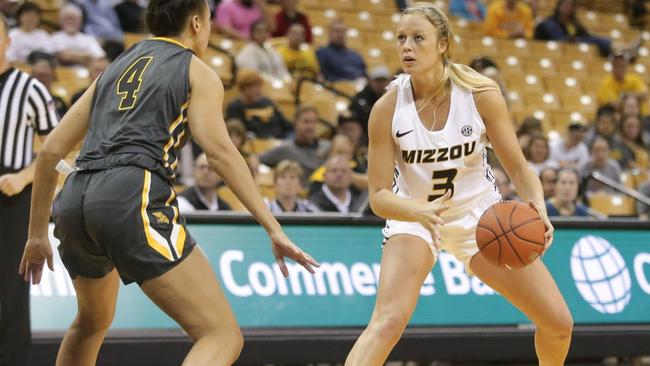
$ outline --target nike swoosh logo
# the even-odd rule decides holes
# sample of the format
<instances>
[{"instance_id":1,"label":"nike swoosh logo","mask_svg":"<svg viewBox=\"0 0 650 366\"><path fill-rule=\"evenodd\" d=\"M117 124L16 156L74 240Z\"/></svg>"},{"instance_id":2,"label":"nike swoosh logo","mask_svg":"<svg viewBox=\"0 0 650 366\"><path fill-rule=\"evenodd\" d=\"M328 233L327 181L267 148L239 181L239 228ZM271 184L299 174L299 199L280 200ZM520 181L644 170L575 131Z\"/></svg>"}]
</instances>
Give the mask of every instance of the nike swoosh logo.
<instances>
[{"instance_id":1,"label":"nike swoosh logo","mask_svg":"<svg viewBox=\"0 0 650 366\"><path fill-rule=\"evenodd\" d=\"M400 133L399 130L396 132L396 137L399 138L400 138L414 131L413 130L413 129L406 132L402 133Z\"/></svg>"}]
</instances>

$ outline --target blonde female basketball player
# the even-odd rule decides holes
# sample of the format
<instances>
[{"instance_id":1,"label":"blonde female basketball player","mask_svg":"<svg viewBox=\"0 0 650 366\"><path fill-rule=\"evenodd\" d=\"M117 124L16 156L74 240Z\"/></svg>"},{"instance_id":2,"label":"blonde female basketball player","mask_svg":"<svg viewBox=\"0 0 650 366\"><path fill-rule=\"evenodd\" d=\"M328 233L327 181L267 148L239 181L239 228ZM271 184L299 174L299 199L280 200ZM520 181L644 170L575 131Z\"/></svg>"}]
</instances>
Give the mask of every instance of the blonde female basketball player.
<instances>
[{"instance_id":1,"label":"blonde female basketball player","mask_svg":"<svg viewBox=\"0 0 650 366\"><path fill-rule=\"evenodd\" d=\"M61 241L59 248L61 258L73 280L78 302L78 314L63 339L56 362L58 366L94 365L103 339L113 319L120 279L126 284L136 282L151 300L182 326L195 343L182 365L231 365L240 354L242 338L234 315L205 256L190 235L181 216L172 184L180 150L192 133L207 155L210 166L220 174L269 235L273 252L283 273L288 276L284 256L292 258L312 272L317 263L289 240L262 200L245 162L230 139L221 112L224 91L219 76L200 60L207 48L210 31L210 14L206 0L150 0L146 17L147 27L156 37L139 42L117 58L72 107L46 141L37 159L28 239L20 269L26 279L38 284L45 261L52 270L52 253L48 237L48 224L57 175L54 166L83 138L84 144L77 162L78 170L69 176L54 205L55 234Z\"/></svg>"},{"instance_id":2,"label":"blonde female basketball player","mask_svg":"<svg viewBox=\"0 0 650 366\"><path fill-rule=\"evenodd\" d=\"M546 247L552 245L553 229L546 214L541 184L524 159L513 130L505 103L496 84L465 66L454 64L449 60L453 37L448 18L436 7L427 3L418 3L406 10L397 30L398 49L404 73L396 79L387 93L375 105L370 116L369 185L372 209L387 220L383 233L386 238L376 304L370 323L354 346L345 365L363 366L382 365L402 333L416 305L421 285L434 263L436 250L445 249L457 257L472 272L526 314L536 325L535 344L540 366L562 366L569 348L572 329L572 317L558 288L542 261L537 261L523 269L510 271L490 265L478 252L475 240L475 227L482 212L501 199L486 161L486 149L489 141L520 195L535 208L546 224ZM395 161L395 166L386 161Z\"/></svg>"}]
</instances>

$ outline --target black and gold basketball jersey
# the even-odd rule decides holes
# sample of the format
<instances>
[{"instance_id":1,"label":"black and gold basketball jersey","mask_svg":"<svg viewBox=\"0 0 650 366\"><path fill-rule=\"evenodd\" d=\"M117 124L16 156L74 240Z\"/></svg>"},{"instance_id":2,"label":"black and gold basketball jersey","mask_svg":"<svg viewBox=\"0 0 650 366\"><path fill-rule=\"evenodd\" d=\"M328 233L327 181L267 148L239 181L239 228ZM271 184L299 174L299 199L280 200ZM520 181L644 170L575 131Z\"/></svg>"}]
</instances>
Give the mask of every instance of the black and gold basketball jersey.
<instances>
[{"instance_id":1,"label":"black and gold basketball jersey","mask_svg":"<svg viewBox=\"0 0 650 366\"><path fill-rule=\"evenodd\" d=\"M138 166L159 174L169 180L174 180L180 150L190 136L187 120L187 110L190 96L189 67L192 54L190 50L174 40L166 38L151 38L137 43L113 62L99 78L94 95L89 126L77 164L80 169L85 170L105 169L118 166Z\"/></svg>"}]
</instances>

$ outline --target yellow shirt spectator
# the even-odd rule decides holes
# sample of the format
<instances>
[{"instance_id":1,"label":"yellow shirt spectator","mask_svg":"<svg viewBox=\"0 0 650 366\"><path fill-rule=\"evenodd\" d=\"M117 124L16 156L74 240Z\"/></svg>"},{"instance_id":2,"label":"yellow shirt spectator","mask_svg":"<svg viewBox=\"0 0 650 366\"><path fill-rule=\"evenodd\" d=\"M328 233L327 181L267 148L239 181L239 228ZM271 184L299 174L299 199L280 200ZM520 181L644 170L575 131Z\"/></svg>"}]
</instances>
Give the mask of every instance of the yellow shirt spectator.
<instances>
[{"instance_id":1,"label":"yellow shirt spectator","mask_svg":"<svg viewBox=\"0 0 650 366\"><path fill-rule=\"evenodd\" d=\"M517 0L498 0L491 3L488 8L484 26L485 34L489 36L501 38L509 38L524 37L531 40L533 34L534 22L532 12L528 5Z\"/></svg>"},{"instance_id":2,"label":"yellow shirt spectator","mask_svg":"<svg viewBox=\"0 0 650 366\"><path fill-rule=\"evenodd\" d=\"M641 77L632 73L625 73L622 80L617 80L612 74L608 74L602 81L597 92L597 98L600 105L612 103L617 103L624 93L645 94L647 91L646 85ZM642 112L646 112L645 107L646 102L642 106Z\"/></svg>"},{"instance_id":3,"label":"yellow shirt spectator","mask_svg":"<svg viewBox=\"0 0 650 366\"><path fill-rule=\"evenodd\" d=\"M318 61L312 49L297 49L290 48L287 44L279 47L277 51L281 56L291 75L296 79L302 77L308 77L315 78L320 72Z\"/></svg>"}]
</instances>

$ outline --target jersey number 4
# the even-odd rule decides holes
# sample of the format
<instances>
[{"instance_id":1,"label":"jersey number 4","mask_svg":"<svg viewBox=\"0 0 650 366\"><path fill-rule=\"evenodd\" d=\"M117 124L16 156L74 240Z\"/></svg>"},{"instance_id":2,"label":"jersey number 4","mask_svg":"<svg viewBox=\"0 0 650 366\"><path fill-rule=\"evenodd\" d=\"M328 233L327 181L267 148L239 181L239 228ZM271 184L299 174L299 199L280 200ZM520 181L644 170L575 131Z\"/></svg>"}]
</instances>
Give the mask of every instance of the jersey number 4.
<instances>
[{"instance_id":1,"label":"jersey number 4","mask_svg":"<svg viewBox=\"0 0 650 366\"><path fill-rule=\"evenodd\" d=\"M138 59L128 67L117 82L117 94L121 96L120 104L118 109L121 111L132 109L135 105L142 82L142 75L153 58L152 56L145 56Z\"/></svg>"},{"instance_id":2,"label":"jersey number 4","mask_svg":"<svg viewBox=\"0 0 650 366\"><path fill-rule=\"evenodd\" d=\"M452 197L454 193L454 187L453 180L457 174L457 169L449 169L447 170L434 171L432 176L433 184L433 194L429 195L428 201L433 201L438 198L443 196L449 189Z\"/></svg>"}]
</instances>

